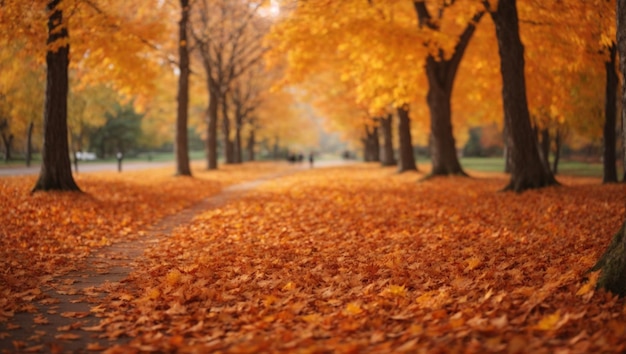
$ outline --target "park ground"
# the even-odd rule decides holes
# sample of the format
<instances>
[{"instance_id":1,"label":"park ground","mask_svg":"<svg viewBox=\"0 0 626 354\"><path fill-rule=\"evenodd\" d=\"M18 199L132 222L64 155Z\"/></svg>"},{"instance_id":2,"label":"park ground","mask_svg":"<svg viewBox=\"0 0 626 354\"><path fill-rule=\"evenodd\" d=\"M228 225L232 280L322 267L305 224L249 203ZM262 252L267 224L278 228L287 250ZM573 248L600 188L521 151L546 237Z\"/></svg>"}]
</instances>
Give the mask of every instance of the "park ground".
<instances>
[{"instance_id":1,"label":"park ground","mask_svg":"<svg viewBox=\"0 0 626 354\"><path fill-rule=\"evenodd\" d=\"M110 353L141 352L311 352L432 352L577 353L626 351L626 309L624 300L594 288L595 273L587 274L625 218L626 185L620 184L601 185L597 177L559 176L562 185L518 194L500 191L508 181L503 173L468 170L473 178L453 177L422 180L429 167L423 164L420 172L397 174L395 169L360 163L313 169L281 163L250 163L209 172L196 165L195 178L173 177L171 167L138 171L83 173L75 178L85 193L29 193L36 176L0 177L0 352L33 352L102 351ZM129 259L129 266L107 280L107 268L82 279L104 279L98 284L68 276L88 268L89 260L102 255L104 263L114 262L123 255ZM84 311L67 310L82 304Z\"/></svg>"}]
</instances>

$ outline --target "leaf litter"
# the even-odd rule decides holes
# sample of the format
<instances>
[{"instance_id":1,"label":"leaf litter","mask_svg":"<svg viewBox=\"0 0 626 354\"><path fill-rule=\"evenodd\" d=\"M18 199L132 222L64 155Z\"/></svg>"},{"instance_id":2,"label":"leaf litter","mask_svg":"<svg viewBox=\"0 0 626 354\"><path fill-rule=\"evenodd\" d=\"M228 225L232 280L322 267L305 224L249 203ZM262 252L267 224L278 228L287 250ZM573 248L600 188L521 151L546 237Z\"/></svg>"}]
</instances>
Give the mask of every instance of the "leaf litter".
<instances>
[{"instance_id":1,"label":"leaf litter","mask_svg":"<svg viewBox=\"0 0 626 354\"><path fill-rule=\"evenodd\" d=\"M268 182L235 201L204 212L189 223L176 227L168 238L150 248L123 284L114 285L94 308L102 318L97 328L90 328L105 337L131 336L130 343L100 350L111 353L130 351L225 352L507 352L620 352L626 349L626 308L622 300L591 286L597 275L585 275L623 220L625 191L623 185L599 185L597 179L561 178L564 186L517 194L497 192L507 181L502 174L484 174L472 179L451 177L416 183L420 174L394 174L392 170L359 164L351 167L315 169ZM206 180L171 180L171 188L152 196L160 202L147 202L150 186L135 184L113 198L145 198L151 212L116 215L103 186L121 182L84 179L81 184L98 191L91 194L113 215L101 228L109 232L97 233L80 244L87 251L97 246L88 242L106 235L108 242L117 242L165 214L174 212L200 197L196 183L210 185ZM3 293L10 295L1 307L6 321L30 301L37 301L38 280L50 274L46 262L63 262L61 248L75 246L74 258L82 256L73 243L91 228L72 229L70 241L61 236L40 241L40 263L33 267L8 257L9 270L39 276L23 289L16 282ZM81 196L42 196L48 211L58 204L96 202ZM29 249L7 241L5 248ZM42 223L30 228L42 236ZM120 231L120 219L131 232ZM2 277L21 278L7 271ZM168 207L163 198L174 199ZM48 219L59 220L54 213Z\"/></svg>"}]
</instances>

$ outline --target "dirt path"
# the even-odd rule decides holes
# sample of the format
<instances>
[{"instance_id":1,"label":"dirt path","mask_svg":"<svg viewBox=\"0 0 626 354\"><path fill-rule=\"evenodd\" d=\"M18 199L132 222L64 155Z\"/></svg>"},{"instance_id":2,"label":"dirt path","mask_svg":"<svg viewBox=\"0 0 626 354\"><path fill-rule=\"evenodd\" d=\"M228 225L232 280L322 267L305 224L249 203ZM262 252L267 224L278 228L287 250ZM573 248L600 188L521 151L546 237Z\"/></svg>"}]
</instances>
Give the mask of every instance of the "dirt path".
<instances>
[{"instance_id":1,"label":"dirt path","mask_svg":"<svg viewBox=\"0 0 626 354\"><path fill-rule=\"evenodd\" d=\"M135 263L141 260L144 250L166 238L176 226L190 222L194 216L206 210L219 207L266 181L299 171L291 170L225 188L222 192L184 210L178 213L164 218L137 240L120 243L99 249L88 257L78 271L74 271L59 278L51 279L47 284L42 286L43 293L42 299L33 301L32 313L17 313L10 322L11 326L0 324L0 334L6 330L10 337L0 336L0 352L5 353L39 352L66 353L84 353L99 349L109 348L117 344L122 344L131 339L123 335L115 339L101 338L102 332L96 331L99 321L97 304L106 294L107 289L117 285L125 279L132 270ZM121 327L119 335L124 331Z\"/></svg>"}]
</instances>

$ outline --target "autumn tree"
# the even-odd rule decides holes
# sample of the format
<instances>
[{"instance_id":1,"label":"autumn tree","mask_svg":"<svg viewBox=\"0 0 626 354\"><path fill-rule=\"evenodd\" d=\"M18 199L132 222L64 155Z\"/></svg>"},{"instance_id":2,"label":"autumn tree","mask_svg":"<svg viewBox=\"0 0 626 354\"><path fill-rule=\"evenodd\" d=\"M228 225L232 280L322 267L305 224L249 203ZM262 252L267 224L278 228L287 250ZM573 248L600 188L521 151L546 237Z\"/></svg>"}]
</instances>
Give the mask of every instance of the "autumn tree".
<instances>
[{"instance_id":1,"label":"autumn tree","mask_svg":"<svg viewBox=\"0 0 626 354\"><path fill-rule=\"evenodd\" d=\"M243 139L242 135L245 127L247 127L248 135L246 144L248 153L248 160L254 160L254 147L256 143L256 129L258 129L257 122L255 118L257 111L268 91L269 84L269 80L263 80L263 76L268 74L263 69L262 65L258 64L234 81L231 90L232 103L235 128L234 145L234 163L239 163L243 162Z\"/></svg>"},{"instance_id":2,"label":"autumn tree","mask_svg":"<svg viewBox=\"0 0 626 354\"><path fill-rule=\"evenodd\" d=\"M32 191L45 190L71 190L78 191L79 189L72 176L69 154L67 120L67 101L69 86L68 72L69 62L69 35L67 25L64 21L61 0L52 0L47 3L48 19L48 47L46 55L47 74L44 113L44 136L42 152L42 163L39 177Z\"/></svg>"},{"instance_id":3,"label":"autumn tree","mask_svg":"<svg viewBox=\"0 0 626 354\"><path fill-rule=\"evenodd\" d=\"M606 250L590 271L600 271L601 273L598 279L597 286L603 288L621 296L626 296L626 220L614 237ZM622 82L626 79L626 5L621 1L617 1L617 50L619 53L620 71ZM621 99L621 110L622 120L626 115L626 86L622 84Z\"/></svg>"},{"instance_id":4,"label":"autumn tree","mask_svg":"<svg viewBox=\"0 0 626 354\"><path fill-rule=\"evenodd\" d=\"M199 5L197 16L193 18L192 34L197 44L200 60L204 69L208 96L207 121L207 169L217 169L217 140L218 118L222 114L222 129L226 162L233 162L234 145L231 135L231 129L227 104L230 87L233 81L262 59L265 48L261 40L269 28L266 19L262 18L259 14L264 5L262 1L254 1L232 2L224 0L203 0Z\"/></svg>"},{"instance_id":5,"label":"autumn tree","mask_svg":"<svg viewBox=\"0 0 626 354\"><path fill-rule=\"evenodd\" d=\"M524 68L524 47L520 39L518 17L516 1L499 1L496 9L492 9L489 2L485 2L485 6L492 11L490 13L496 27L496 33L501 61L501 70L503 85L502 95L504 110L504 117L507 126L508 138L511 143L511 179L505 189L520 192L527 189L544 187L557 183L552 173L541 160L535 136L530 123L530 116L527 101Z\"/></svg>"},{"instance_id":6,"label":"autumn tree","mask_svg":"<svg viewBox=\"0 0 626 354\"><path fill-rule=\"evenodd\" d=\"M463 21L465 23L458 35L456 45L447 54L442 47L434 49L427 55L425 68L429 86L427 100L430 111L432 142L431 146L432 170L431 175L465 174L459 163L452 128L451 110L450 103L454 81L462 58L476 28L476 24L482 17L484 13L482 9L474 7L470 18ZM450 13L454 2L442 2L435 8L428 8L426 1L413 1L417 15L420 29L435 38L442 32L441 24L446 13ZM425 39L425 45L432 46L431 41Z\"/></svg>"},{"instance_id":7,"label":"autumn tree","mask_svg":"<svg viewBox=\"0 0 626 354\"><path fill-rule=\"evenodd\" d=\"M153 4L139 4L120 1L109 1L104 4L97 1L62 1L58 0L25 2L11 0L2 2L0 27L3 39L10 35L24 42L23 51L43 61L44 52L47 71L43 131L42 164L39 177L33 190L79 190L71 174L67 128L67 100L70 87L68 76L70 69L83 82L114 82L116 91L126 96L150 87L154 71L153 65L157 60L145 54L156 47L153 41L161 34L159 21L163 18L159 13L161 7ZM47 23L47 35L42 29L42 23ZM72 47L72 64L69 60L70 47Z\"/></svg>"},{"instance_id":8,"label":"autumn tree","mask_svg":"<svg viewBox=\"0 0 626 354\"><path fill-rule=\"evenodd\" d=\"M557 137L558 130L553 128L568 124L570 120L576 124L579 119L575 116L581 116L580 105L573 101L572 92L580 91L581 78L586 76L592 80L603 81L604 88L595 92L596 96L604 95L592 105L598 105L603 101L603 118L597 123L602 123L603 151L603 179L604 183L617 181L616 160L616 120L618 80L616 70L615 25L615 0L595 0L586 2L535 1L522 4L525 19L526 45L530 48L528 57L531 67L529 72L530 85L537 86L530 98L535 106L530 114L542 116L536 127L540 134L540 141L544 151L550 144L550 140ZM544 90L550 90L550 95L541 95ZM590 116L582 117L587 120L594 119ZM568 16L561 16L566 12Z\"/></svg>"},{"instance_id":9,"label":"autumn tree","mask_svg":"<svg viewBox=\"0 0 626 354\"><path fill-rule=\"evenodd\" d=\"M89 139L92 134L106 122L106 114L111 112L118 102L119 98L114 90L105 85L95 85L82 88L76 88L69 93L68 101L68 129L70 136L70 150L74 158L75 171L78 171L78 161L76 153L80 151L85 151L89 146Z\"/></svg>"},{"instance_id":10,"label":"autumn tree","mask_svg":"<svg viewBox=\"0 0 626 354\"><path fill-rule=\"evenodd\" d=\"M617 49L615 45L608 47L609 58L605 63L606 82L605 95L605 118L604 127L603 172L603 183L617 182L616 151L616 133L617 109L617 101L618 77L615 70L616 64L616 53Z\"/></svg>"},{"instance_id":11,"label":"autumn tree","mask_svg":"<svg viewBox=\"0 0 626 354\"><path fill-rule=\"evenodd\" d=\"M399 123L399 129L398 129L400 145L399 146L400 151L398 165L398 172L417 171L417 166L415 160L411 135L409 111L409 105L405 104L397 108Z\"/></svg>"},{"instance_id":12,"label":"autumn tree","mask_svg":"<svg viewBox=\"0 0 626 354\"><path fill-rule=\"evenodd\" d=\"M189 56L189 51L188 30L190 7L189 0L180 0L181 17L179 23L179 39L178 43L179 55L179 70L177 104L176 133L175 143L176 169L176 175L191 176L191 171L189 162L188 133L189 84L190 69Z\"/></svg>"},{"instance_id":13,"label":"autumn tree","mask_svg":"<svg viewBox=\"0 0 626 354\"><path fill-rule=\"evenodd\" d=\"M383 140L383 146L381 160L381 164L384 166L395 166L397 163L394 152L393 135L393 114L388 114L380 118L379 118L381 133Z\"/></svg>"}]
</instances>

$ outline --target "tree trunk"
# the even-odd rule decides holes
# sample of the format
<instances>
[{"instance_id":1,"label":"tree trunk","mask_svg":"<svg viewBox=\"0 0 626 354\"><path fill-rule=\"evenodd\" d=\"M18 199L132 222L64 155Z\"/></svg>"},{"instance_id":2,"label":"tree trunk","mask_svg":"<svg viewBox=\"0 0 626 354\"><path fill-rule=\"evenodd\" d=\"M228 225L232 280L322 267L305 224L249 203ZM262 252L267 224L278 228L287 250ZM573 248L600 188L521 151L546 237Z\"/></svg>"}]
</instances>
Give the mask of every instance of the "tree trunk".
<instances>
[{"instance_id":1,"label":"tree trunk","mask_svg":"<svg viewBox=\"0 0 626 354\"><path fill-rule=\"evenodd\" d=\"M607 249L590 271L600 270L601 273L597 283L597 287L606 289L622 297L626 295L626 222L625 220L620 229L614 236L610 244ZM626 4L622 1L617 1L617 44L619 52L620 62L620 72L622 79L626 79ZM621 110L622 120L626 119L626 85L622 85L621 98L622 106Z\"/></svg>"},{"instance_id":2,"label":"tree trunk","mask_svg":"<svg viewBox=\"0 0 626 354\"><path fill-rule=\"evenodd\" d=\"M274 140L274 143L272 149L273 160L278 160L279 158L279 149L280 147L279 142L279 138L277 135Z\"/></svg>"},{"instance_id":3,"label":"tree trunk","mask_svg":"<svg viewBox=\"0 0 626 354\"><path fill-rule=\"evenodd\" d=\"M545 169L550 170L549 158L550 146L550 138L549 129L545 128L540 130L540 134L541 138L540 143L540 156Z\"/></svg>"},{"instance_id":4,"label":"tree trunk","mask_svg":"<svg viewBox=\"0 0 626 354\"><path fill-rule=\"evenodd\" d=\"M243 146L241 134L241 131L243 127L243 117L241 113L240 107L241 106L237 105L235 115L235 127L234 150L234 163L243 163Z\"/></svg>"},{"instance_id":5,"label":"tree trunk","mask_svg":"<svg viewBox=\"0 0 626 354\"><path fill-rule=\"evenodd\" d=\"M235 131L234 148L234 162L240 164L238 163L242 163L243 159L241 135L241 127L237 126L236 127Z\"/></svg>"},{"instance_id":6,"label":"tree trunk","mask_svg":"<svg viewBox=\"0 0 626 354\"><path fill-rule=\"evenodd\" d=\"M442 50L437 55L431 54L427 57L425 68L429 86L427 101L430 112L431 132L431 141L430 145L432 164L431 175L466 175L460 165L457 155L452 126L450 103L454 82L461 60L476 29L476 25L484 14L483 10L475 14L471 21L470 20L459 37L452 56L448 59L444 58ZM424 1L413 1L420 27L426 26L438 31L439 27L431 17Z\"/></svg>"},{"instance_id":7,"label":"tree trunk","mask_svg":"<svg viewBox=\"0 0 626 354\"><path fill-rule=\"evenodd\" d=\"M614 236L609 246L594 266L588 271L595 271L602 270L598 279L597 288L603 288L616 294L622 297L626 295L626 220L618 232Z\"/></svg>"},{"instance_id":8,"label":"tree trunk","mask_svg":"<svg viewBox=\"0 0 626 354\"><path fill-rule=\"evenodd\" d=\"M14 137L14 135L13 134L9 134L8 138L5 134L1 134L5 151L4 157L4 161L7 162L12 159L11 154L11 148Z\"/></svg>"},{"instance_id":9,"label":"tree trunk","mask_svg":"<svg viewBox=\"0 0 626 354\"><path fill-rule=\"evenodd\" d=\"M374 127L370 129L369 127L365 126L365 136L363 140L364 146L364 160L367 162L380 162L380 148L378 132L378 128Z\"/></svg>"},{"instance_id":10,"label":"tree trunk","mask_svg":"<svg viewBox=\"0 0 626 354\"><path fill-rule=\"evenodd\" d=\"M603 183L608 183L617 182L616 153L616 133L615 128L616 124L617 108L616 102L617 102L618 76L615 71L616 57L616 46L614 45L609 48L610 54L610 59L605 63L606 79L605 102L604 144L603 155Z\"/></svg>"},{"instance_id":11,"label":"tree trunk","mask_svg":"<svg viewBox=\"0 0 626 354\"><path fill-rule=\"evenodd\" d=\"M67 118L68 77L69 53L69 44L64 44L55 51L48 50L46 54L47 74L45 103L44 110L44 133L42 153L42 162L39 177L32 191L53 190L76 191L80 190L73 179L69 154ZM49 14L48 25L48 44L59 41L64 42L70 39L66 24L63 20L62 11L58 7L62 0L50 0L46 6Z\"/></svg>"},{"instance_id":12,"label":"tree trunk","mask_svg":"<svg viewBox=\"0 0 626 354\"><path fill-rule=\"evenodd\" d=\"M32 156L32 136L34 127L34 123L31 121L29 124L27 132L26 147L26 166L30 168Z\"/></svg>"},{"instance_id":13,"label":"tree trunk","mask_svg":"<svg viewBox=\"0 0 626 354\"><path fill-rule=\"evenodd\" d=\"M491 13L496 27L496 33L501 61L501 72L503 83L502 93L503 97L504 114L508 127L508 133L511 144L511 154L512 161L510 182L504 189L520 192L527 189L538 188L558 184L550 170L545 168L539 155L536 137L531 126L526 94L526 89L524 73L524 49L519 34L518 17L515 0L498 2L497 11Z\"/></svg>"},{"instance_id":14,"label":"tree trunk","mask_svg":"<svg viewBox=\"0 0 626 354\"><path fill-rule=\"evenodd\" d=\"M399 155L398 172L400 173L408 171L417 171L417 168L413 148L411 134L409 111L408 105L404 105L397 108L399 120L398 128L399 140Z\"/></svg>"},{"instance_id":15,"label":"tree trunk","mask_svg":"<svg viewBox=\"0 0 626 354\"><path fill-rule=\"evenodd\" d=\"M228 110L227 94L223 93L221 98L222 118L222 126L224 146L224 153L225 163L231 164L235 162L234 155L234 146L233 142L230 138L230 120Z\"/></svg>"},{"instance_id":16,"label":"tree trunk","mask_svg":"<svg viewBox=\"0 0 626 354\"><path fill-rule=\"evenodd\" d=\"M175 152L176 160L176 174L183 176L192 176L189 161L188 134L188 116L189 94L189 84L190 66L187 32L187 27L189 20L189 0L180 0L181 12L181 18L179 24L179 66L180 70L178 84L177 107Z\"/></svg>"},{"instance_id":17,"label":"tree trunk","mask_svg":"<svg viewBox=\"0 0 626 354\"><path fill-rule=\"evenodd\" d=\"M371 146L371 151L372 161L375 162L380 162L380 153L381 151L380 146L379 131L378 127L374 127L370 136Z\"/></svg>"},{"instance_id":18,"label":"tree trunk","mask_svg":"<svg viewBox=\"0 0 626 354\"><path fill-rule=\"evenodd\" d=\"M626 58L626 4L618 0L617 5L617 48L619 57L620 69L619 75L621 76L621 113L622 131L622 147L623 177L622 181L626 184L626 83Z\"/></svg>"},{"instance_id":19,"label":"tree trunk","mask_svg":"<svg viewBox=\"0 0 626 354\"><path fill-rule=\"evenodd\" d=\"M207 170L215 170L218 168L217 159L217 132L218 110L218 96L210 83L209 85L209 103L207 111L207 138L205 150L206 150L207 164Z\"/></svg>"},{"instance_id":20,"label":"tree trunk","mask_svg":"<svg viewBox=\"0 0 626 354\"><path fill-rule=\"evenodd\" d=\"M504 143L504 147L503 156L505 165L504 172L507 173L511 173L512 167L511 141L510 140L508 130L509 132L508 125L506 119L504 119L503 137Z\"/></svg>"},{"instance_id":21,"label":"tree trunk","mask_svg":"<svg viewBox=\"0 0 626 354\"><path fill-rule=\"evenodd\" d=\"M432 137L431 148L432 169L431 176L444 175L466 175L461 166L458 159L452 127L450 102L452 91L452 86L441 80L450 75L449 61L437 60L430 55L427 59L426 69L429 85L427 97L427 101L430 112L431 132Z\"/></svg>"},{"instance_id":22,"label":"tree trunk","mask_svg":"<svg viewBox=\"0 0 626 354\"><path fill-rule=\"evenodd\" d=\"M251 129L249 134L247 143L248 161L255 161L255 153L254 149L256 141L254 129Z\"/></svg>"},{"instance_id":23,"label":"tree trunk","mask_svg":"<svg viewBox=\"0 0 626 354\"><path fill-rule=\"evenodd\" d=\"M552 168L552 172L555 176L558 172L558 166L560 157L561 147L561 134L559 130L557 129L555 137L555 143L554 158Z\"/></svg>"},{"instance_id":24,"label":"tree trunk","mask_svg":"<svg viewBox=\"0 0 626 354\"><path fill-rule=\"evenodd\" d=\"M77 173L79 172L79 163L77 153L75 150L72 154L73 158L74 168L74 172Z\"/></svg>"},{"instance_id":25,"label":"tree trunk","mask_svg":"<svg viewBox=\"0 0 626 354\"><path fill-rule=\"evenodd\" d=\"M393 141L393 116L394 115L390 114L386 117L380 118L381 128L383 139L383 151L381 164L384 166L393 166L397 164L394 154Z\"/></svg>"}]
</instances>

